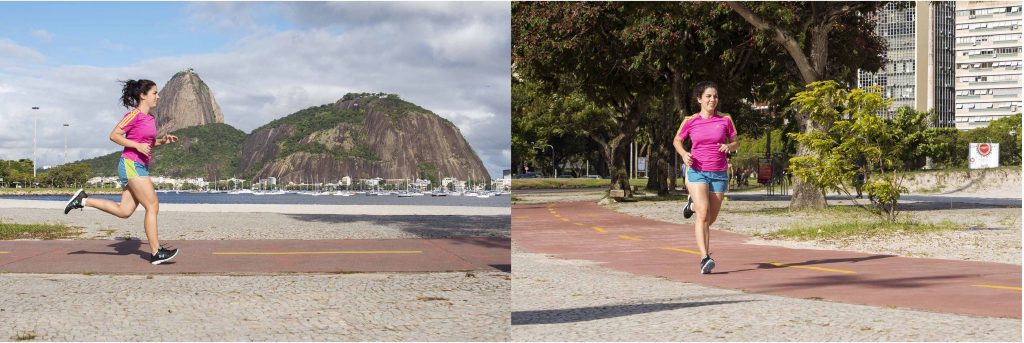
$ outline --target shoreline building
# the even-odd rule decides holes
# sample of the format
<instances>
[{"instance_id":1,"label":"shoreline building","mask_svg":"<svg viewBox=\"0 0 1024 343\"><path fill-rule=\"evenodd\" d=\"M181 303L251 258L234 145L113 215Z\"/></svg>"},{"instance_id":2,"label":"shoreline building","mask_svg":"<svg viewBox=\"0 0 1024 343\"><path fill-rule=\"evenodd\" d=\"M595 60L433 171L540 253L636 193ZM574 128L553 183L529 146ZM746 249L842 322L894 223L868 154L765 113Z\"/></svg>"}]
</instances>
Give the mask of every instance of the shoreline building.
<instances>
[{"instance_id":1,"label":"shoreline building","mask_svg":"<svg viewBox=\"0 0 1024 343\"><path fill-rule=\"evenodd\" d=\"M987 126L994 120L1022 112L1022 86L1021 75L1022 53L1022 23L1021 2L1005 1L958 1L955 6L956 34L956 106L956 129L965 130Z\"/></svg>"},{"instance_id":2,"label":"shoreline building","mask_svg":"<svg viewBox=\"0 0 1024 343\"><path fill-rule=\"evenodd\" d=\"M934 111L936 115L935 121L930 124L936 127L954 127L955 94L954 33L954 3L950 1L890 2L876 13L876 32L887 42L887 50L883 53L887 61L877 73L858 71L858 88L864 88L876 85L881 86L883 98L894 100L891 108L878 114L893 119L898 108L908 106L918 111Z\"/></svg>"}]
</instances>

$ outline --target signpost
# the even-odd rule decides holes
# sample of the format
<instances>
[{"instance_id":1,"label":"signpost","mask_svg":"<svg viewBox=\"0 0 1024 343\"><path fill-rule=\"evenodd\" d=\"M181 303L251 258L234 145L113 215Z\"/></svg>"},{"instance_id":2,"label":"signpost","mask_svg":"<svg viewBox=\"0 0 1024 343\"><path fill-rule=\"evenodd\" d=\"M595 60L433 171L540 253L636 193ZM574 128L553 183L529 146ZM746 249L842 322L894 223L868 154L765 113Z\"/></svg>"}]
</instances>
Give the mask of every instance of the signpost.
<instances>
[{"instance_id":1,"label":"signpost","mask_svg":"<svg viewBox=\"0 0 1024 343\"><path fill-rule=\"evenodd\" d=\"M772 177L773 168L772 167L771 159L763 158L758 160L758 172L757 176L759 184L765 184L769 183Z\"/></svg>"},{"instance_id":2,"label":"signpost","mask_svg":"<svg viewBox=\"0 0 1024 343\"><path fill-rule=\"evenodd\" d=\"M995 168L999 166L999 143L969 143L969 169L978 169Z\"/></svg>"}]
</instances>

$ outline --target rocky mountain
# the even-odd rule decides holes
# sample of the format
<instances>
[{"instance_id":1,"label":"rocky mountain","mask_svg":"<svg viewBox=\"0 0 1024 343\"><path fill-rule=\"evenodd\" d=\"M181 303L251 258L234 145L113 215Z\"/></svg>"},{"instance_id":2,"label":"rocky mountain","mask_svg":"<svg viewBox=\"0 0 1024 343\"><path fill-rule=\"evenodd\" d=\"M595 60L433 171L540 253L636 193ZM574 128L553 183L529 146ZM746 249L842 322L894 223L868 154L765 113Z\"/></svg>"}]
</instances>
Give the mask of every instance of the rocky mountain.
<instances>
[{"instance_id":1,"label":"rocky mountain","mask_svg":"<svg viewBox=\"0 0 1024 343\"><path fill-rule=\"evenodd\" d=\"M159 91L160 98L153 113L157 120L158 134L161 135L184 128L214 123L224 123L224 117L219 106L213 96L209 88L191 68L187 70L176 73Z\"/></svg>"},{"instance_id":2,"label":"rocky mountain","mask_svg":"<svg viewBox=\"0 0 1024 343\"><path fill-rule=\"evenodd\" d=\"M253 131L241 146L240 170L242 175L254 178L277 177L279 183L319 180L336 180L346 176L357 178L381 177L387 179L454 177L463 180L471 179L477 181L489 180L489 176L482 162L466 141L455 125L431 112L391 94L351 93L334 103L308 108L276 120Z\"/></svg>"}]
</instances>

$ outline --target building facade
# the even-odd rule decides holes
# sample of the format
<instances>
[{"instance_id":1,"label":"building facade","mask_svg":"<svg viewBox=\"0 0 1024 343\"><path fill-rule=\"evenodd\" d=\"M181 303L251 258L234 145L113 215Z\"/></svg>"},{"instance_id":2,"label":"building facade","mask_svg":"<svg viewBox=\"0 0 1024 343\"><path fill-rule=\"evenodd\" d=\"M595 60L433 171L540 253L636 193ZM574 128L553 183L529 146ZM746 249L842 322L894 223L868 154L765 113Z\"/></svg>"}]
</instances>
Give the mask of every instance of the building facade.
<instances>
[{"instance_id":1,"label":"building facade","mask_svg":"<svg viewBox=\"0 0 1024 343\"><path fill-rule=\"evenodd\" d=\"M937 117L932 126L953 126L954 120L955 93L954 30L954 3L949 1L924 1L920 2L891 2L876 13L876 33L885 40L887 48L884 54L886 61L882 69L876 73L858 71L858 87L880 86L883 97L894 101L890 108L879 114L889 118L894 117L897 109L906 106L919 111L934 111Z\"/></svg>"},{"instance_id":2,"label":"building facade","mask_svg":"<svg viewBox=\"0 0 1024 343\"><path fill-rule=\"evenodd\" d=\"M1022 40L1022 25L1021 2L995 1L957 1L955 7L955 19L956 45L955 43L956 82L955 127L962 130L988 126L991 121L1021 112L1022 108L1021 54Z\"/></svg>"}]
</instances>

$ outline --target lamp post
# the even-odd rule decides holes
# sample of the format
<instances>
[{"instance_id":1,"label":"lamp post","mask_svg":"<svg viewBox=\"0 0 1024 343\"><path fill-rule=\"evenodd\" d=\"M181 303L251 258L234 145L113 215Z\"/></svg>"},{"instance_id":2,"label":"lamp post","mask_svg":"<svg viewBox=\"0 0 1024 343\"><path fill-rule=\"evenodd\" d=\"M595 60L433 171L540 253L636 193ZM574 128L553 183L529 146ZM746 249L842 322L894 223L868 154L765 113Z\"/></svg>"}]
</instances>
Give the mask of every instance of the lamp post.
<instances>
[{"instance_id":1,"label":"lamp post","mask_svg":"<svg viewBox=\"0 0 1024 343\"><path fill-rule=\"evenodd\" d=\"M557 167L555 159L555 153L553 145L549 145L545 144L547 145L534 146L534 149L540 150L542 153L544 149L544 147L550 147L552 151L552 157L553 171L554 179L558 177L557 171Z\"/></svg>"},{"instance_id":2,"label":"lamp post","mask_svg":"<svg viewBox=\"0 0 1024 343\"><path fill-rule=\"evenodd\" d=\"M65 165L68 163L67 152L67 146L68 134L68 130L65 130L65 138L64 157L64 163ZM64 122L63 127L70 127L70 124Z\"/></svg>"},{"instance_id":3,"label":"lamp post","mask_svg":"<svg viewBox=\"0 0 1024 343\"><path fill-rule=\"evenodd\" d=\"M37 160L36 155L36 148L37 140L36 136L38 116L34 113L33 117L34 121L33 140L33 156L32 160L33 164L33 184L35 181L37 165L36 167ZM40 107L32 107L33 110L38 110Z\"/></svg>"},{"instance_id":4,"label":"lamp post","mask_svg":"<svg viewBox=\"0 0 1024 343\"><path fill-rule=\"evenodd\" d=\"M1015 129L1011 129L1008 133L1012 136L1011 137L1012 142L1013 140L1014 146L1011 151L1019 149L1020 146L1021 145L1016 143L1016 137L1015 139L1016 133L1017 133ZM1013 155L1016 156L1016 154Z\"/></svg>"}]
</instances>

